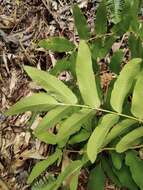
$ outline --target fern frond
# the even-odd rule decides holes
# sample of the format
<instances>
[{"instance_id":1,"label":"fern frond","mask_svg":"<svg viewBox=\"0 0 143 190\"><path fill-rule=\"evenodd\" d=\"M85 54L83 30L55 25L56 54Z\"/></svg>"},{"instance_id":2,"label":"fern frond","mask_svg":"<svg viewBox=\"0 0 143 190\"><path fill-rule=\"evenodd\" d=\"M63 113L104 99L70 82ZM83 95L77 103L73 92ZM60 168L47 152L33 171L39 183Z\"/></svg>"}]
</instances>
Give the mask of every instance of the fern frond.
<instances>
[{"instance_id":1,"label":"fern frond","mask_svg":"<svg viewBox=\"0 0 143 190\"><path fill-rule=\"evenodd\" d=\"M48 186L49 185L50 186L55 180L54 176L53 175L48 173L48 174L49 175L45 174L44 175L39 178L41 179L36 180L33 184L31 188L31 190L45 190Z\"/></svg>"},{"instance_id":2,"label":"fern frond","mask_svg":"<svg viewBox=\"0 0 143 190\"><path fill-rule=\"evenodd\" d=\"M107 8L109 13L110 19L111 17L112 22L116 24L116 23L120 22L121 18L121 13L123 9L125 2L125 0L107 0Z\"/></svg>"}]
</instances>

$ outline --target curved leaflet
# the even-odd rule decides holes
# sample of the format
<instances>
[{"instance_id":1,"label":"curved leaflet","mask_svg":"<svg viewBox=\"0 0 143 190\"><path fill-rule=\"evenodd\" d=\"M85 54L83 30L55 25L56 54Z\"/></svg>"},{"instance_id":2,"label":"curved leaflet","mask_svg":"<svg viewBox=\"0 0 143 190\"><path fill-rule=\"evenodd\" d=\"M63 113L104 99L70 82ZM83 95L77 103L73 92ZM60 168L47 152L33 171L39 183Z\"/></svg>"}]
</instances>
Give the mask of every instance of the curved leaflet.
<instances>
[{"instance_id":1,"label":"curved leaflet","mask_svg":"<svg viewBox=\"0 0 143 190\"><path fill-rule=\"evenodd\" d=\"M56 106L57 102L54 98L45 93L39 93L35 94L31 95L33 96L23 98L9 109L6 113L6 115L12 115L22 113L28 111L47 111L52 108Z\"/></svg>"},{"instance_id":2,"label":"curved leaflet","mask_svg":"<svg viewBox=\"0 0 143 190\"><path fill-rule=\"evenodd\" d=\"M112 114L108 114L104 116L103 117L100 123L99 124L94 130L88 141L87 148L87 154L91 162L92 162L93 164L96 159L98 152L102 146L104 142L106 136L113 125L114 125L118 122L119 118L119 116Z\"/></svg>"},{"instance_id":3,"label":"curved leaflet","mask_svg":"<svg viewBox=\"0 0 143 190\"><path fill-rule=\"evenodd\" d=\"M46 187L43 189L41 190L55 190L59 189L59 188L64 180L69 176L73 175L74 174L82 168L83 164L83 162L79 160L75 161L74 161L69 164L65 169L57 178L57 179L50 187L46 188Z\"/></svg>"},{"instance_id":4,"label":"curved leaflet","mask_svg":"<svg viewBox=\"0 0 143 190\"><path fill-rule=\"evenodd\" d=\"M67 103L75 103L77 102L77 98L76 97L73 93L64 83L59 80L54 76L51 75L44 71L42 71L33 67L27 66L24 67L25 70L32 79L34 81L42 87L48 92L50 92L54 94L59 101Z\"/></svg>"},{"instance_id":5,"label":"curved leaflet","mask_svg":"<svg viewBox=\"0 0 143 190\"><path fill-rule=\"evenodd\" d=\"M36 178L51 165L57 160L62 153L60 150L57 150L54 154L48 157L48 159L41 161L36 164L32 170L31 174L29 175L27 183L29 184L33 182L35 178Z\"/></svg>"},{"instance_id":6,"label":"curved leaflet","mask_svg":"<svg viewBox=\"0 0 143 190\"><path fill-rule=\"evenodd\" d=\"M117 79L114 85L114 87L111 94L111 98L110 103L113 109L121 114L123 105L125 99L129 92L131 88L135 78L140 71L141 64L142 59L138 58L134 58L136 59L132 59L130 62L126 64L120 73L120 74Z\"/></svg>"},{"instance_id":7,"label":"curved leaflet","mask_svg":"<svg viewBox=\"0 0 143 190\"><path fill-rule=\"evenodd\" d=\"M102 158L101 163L102 163L102 167L104 171L110 179L117 187L121 187L121 184L118 178L113 171L111 162L106 158L104 158L106 157Z\"/></svg>"},{"instance_id":8,"label":"curved leaflet","mask_svg":"<svg viewBox=\"0 0 143 190\"><path fill-rule=\"evenodd\" d=\"M122 138L116 146L116 151L120 153L125 151L129 149L130 148L130 144L137 140L138 139L143 136L143 127L140 127L130 132Z\"/></svg>"},{"instance_id":9,"label":"curved leaflet","mask_svg":"<svg viewBox=\"0 0 143 190\"><path fill-rule=\"evenodd\" d=\"M89 137L91 133L86 129L85 131L85 129L81 129L78 133L71 137L69 141L69 144L74 144L82 142L87 140Z\"/></svg>"},{"instance_id":10,"label":"curved leaflet","mask_svg":"<svg viewBox=\"0 0 143 190\"><path fill-rule=\"evenodd\" d=\"M121 135L125 132L126 132L127 129L133 127L134 124L138 122L137 121L129 119L126 119L122 121L115 125L111 130L106 137L104 144L104 146L110 143L112 140Z\"/></svg>"},{"instance_id":11,"label":"curved leaflet","mask_svg":"<svg viewBox=\"0 0 143 190\"><path fill-rule=\"evenodd\" d=\"M138 190L138 188L136 184L132 178L129 168L125 165L124 164L120 170L116 170L113 166L113 171L118 178L120 182L122 185L122 187L125 187L129 189L130 190Z\"/></svg>"},{"instance_id":12,"label":"curved leaflet","mask_svg":"<svg viewBox=\"0 0 143 190\"><path fill-rule=\"evenodd\" d=\"M114 151L111 151L110 153L112 161L113 164L116 169L119 170L121 169L123 160L124 159L123 154L119 154Z\"/></svg>"},{"instance_id":13,"label":"curved leaflet","mask_svg":"<svg viewBox=\"0 0 143 190\"><path fill-rule=\"evenodd\" d=\"M104 0L102 0L97 10L96 18L95 23L95 30L96 34L100 35L106 33L107 31L107 16L106 1Z\"/></svg>"},{"instance_id":14,"label":"curved leaflet","mask_svg":"<svg viewBox=\"0 0 143 190\"><path fill-rule=\"evenodd\" d=\"M134 180L141 190L143 190L143 181L142 177L143 167L143 160L142 160L137 156L137 152L133 151L128 151L126 154L126 156L125 161L127 166L129 166L132 176Z\"/></svg>"},{"instance_id":15,"label":"curved leaflet","mask_svg":"<svg viewBox=\"0 0 143 190\"><path fill-rule=\"evenodd\" d=\"M98 108L100 105L100 100L97 88L93 71L92 66L92 62L90 49L89 48L85 41L81 40L83 41L80 41L78 53L76 63L76 69L77 81L79 86L80 92L85 104L89 105L93 107L93 106Z\"/></svg>"},{"instance_id":16,"label":"curved leaflet","mask_svg":"<svg viewBox=\"0 0 143 190\"><path fill-rule=\"evenodd\" d=\"M91 190L104 190L105 182L105 175L103 170L101 166L101 164L97 165L94 169L93 168L90 172L88 183L88 189Z\"/></svg>"},{"instance_id":17,"label":"curved leaflet","mask_svg":"<svg viewBox=\"0 0 143 190\"><path fill-rule=\"evenodd\" d=\"M91 115L95 114L95 111L87 109L83 109L79 111L75 113L74 113L67 119L62 123L59 129L57 136L57 141L59 142L63 140L73 134L80 130L80 129L82 125L83 124L84 124L86 120L91 117Z\"/></svg>"},{"instance_id":18,"label":"curved leaflet","mask_svg":"<svg viewBox=\"0 0 143 190\"><path fill-rule=\"evenodd\" d=\"M134 88L132 100L131 111L134 116L140 119L143 119L143 103L142 105L141 101L143 98L143 71L138 75L137 80L137 81Z\"/></svg>"},{"instance_id":19,"label":"curved leaflet","mask_svg":"<svg viewBox=\"0 0 143 190\"><path fill-rule=\"evenodd\" d=\"M78 34L81 40L82 39L88 39L90 36L90 34L88 26L86 19L84 15L80 9L77 5L74 5L73 8L73 15L76 28L78 32Z\"/></svg>"},{"instance_id":20,"label":"curved leaflet","mask_svg":"<svg viewBox=\"0 0 143 190\"><path fill-rule=\"evenodd\" d=\"M41 41L37 44L41 47L45 49L46 49L57 52L68 52L74 50L75 46L74 44L67 39L62 37L52 37L50 38L41 40Z\"/></svg>"},{"instance_id":21,"label":"curved leaflet","mask_svg":"<svg viewBox=\"0 0 143 190\"><path fill-rule=\"evenodd\" d=\"M37 127L35 131L36 133L37 134L44 130L48 129L52 127L57 123L71 112L72 112L73 108L72 107L64 106L60 107L60 105L58 108L58 105L55 109L51 110L46 114Z\"/></svg>"}]
</instances>

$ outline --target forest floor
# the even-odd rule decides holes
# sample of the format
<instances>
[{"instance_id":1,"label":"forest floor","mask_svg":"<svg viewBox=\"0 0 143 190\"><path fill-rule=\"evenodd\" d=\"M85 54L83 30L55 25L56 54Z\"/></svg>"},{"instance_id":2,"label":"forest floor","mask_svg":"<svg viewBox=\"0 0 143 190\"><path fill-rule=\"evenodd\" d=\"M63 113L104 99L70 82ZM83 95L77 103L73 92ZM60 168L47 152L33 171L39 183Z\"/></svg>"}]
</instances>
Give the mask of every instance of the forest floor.
<instances>
[{"instance_id":1,"label":"forest floor","mask_svg":"<svg viewBox=\"0 0 143 190\"><path fill-rule=\"evenodd\" d=\"M40 39L47 38L50 36L64 36L74 41L77 37L74 26L71 10L71 5L76 2L83 10L86 14L90 26L92 29L93 19L97 5L97 1L93 0L89 1L85 0L72 1L60 0L14 0L0 0L0 190L27 190L31 188L26 183L27 178L33 166L38 160L43 159L47 156L52 147L41 142L33 137L31 132L37 125L41 118L40 115L36 117L33 124L31 119L30 121L31 115L30 111L18 116L5 117L3 113L12 105L23 97L35 91L39 91L39 87L32 83L23 70L23 65L30 65L45 70L49 70L55 63L59 55L49 51L44 51L38 48L37 47L36 42ZM79 190L85 190L88 176L88 171L82 171L79 180ZM106 190L116 190L114 186L107 183Z\"/></svg>"}]
</instances>

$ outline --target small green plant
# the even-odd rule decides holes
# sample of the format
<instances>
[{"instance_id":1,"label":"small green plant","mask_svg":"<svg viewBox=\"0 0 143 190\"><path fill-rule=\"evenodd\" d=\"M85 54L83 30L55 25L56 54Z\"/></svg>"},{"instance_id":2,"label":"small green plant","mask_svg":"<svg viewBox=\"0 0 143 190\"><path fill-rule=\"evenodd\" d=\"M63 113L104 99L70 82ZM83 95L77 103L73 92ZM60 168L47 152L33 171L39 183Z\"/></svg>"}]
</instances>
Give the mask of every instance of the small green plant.
<instances>
[{"instance_id":1,"label":"small green plant","mask_svg":"<svg viewBox=\"0 0 143 190\"><path fill-rule=\"evenodd\" d=\"M24 66L25 70L32 80L42 87L46 92L34 94L30 97L23 98L6 112L7 115L12 115L22 113L29 110L35 113L44 112L45 115L39 125L33 133L38 139L55 147L55 152L49 156L46 160L40 162L35 165L28 179L28 184L32 184L49 166L55 163L60 164L66 151L70 151L76 153L73 160L71 160L67 167L57 176L53 176L49 175L47 182L32 185L32 189L43 190L56 190L65 185L69 190L77 190L78 182L78 178L81 168L88 167L90 171L88 186L88 190L103 190L106 176L118 187L125 187L131 190L143 189L142 171L143 167L143 161L139 158L137 150L143 147L143 106L142 102L143 94L143 49L142 45L143 35L143 23L138 18L138 14L140 5L138 0L129 0L119 1L113 4L109 1L102 0L97 10L95 22L95 32L91 34L84 16L82 12L77 5L73 6L73 15L80 41L78 47L64 37L54 37L40 41L38 46L57 52L66 52L66 57L58 61L54 68L48 73L29 66ZM100 68L98 63L107 56L111 56L109 53L114 43L119 40L123 41L125 37L128 42L128 47L130 54L130 60L122 67L123 60L127 60L126 55L121 47L114 52L108 64L108 68L110 72L115 74L116 78L110 84L106 93L102 90L99 79L100 73ZM60 81L57 77L61 72L66 70L70 72L73 77L69 83ZM109 7L115 8L111 19L109 13ZM63 183L70 176L70 183ZM78 148L73 150L76 144Z\"/></svg>"}]
</instances>

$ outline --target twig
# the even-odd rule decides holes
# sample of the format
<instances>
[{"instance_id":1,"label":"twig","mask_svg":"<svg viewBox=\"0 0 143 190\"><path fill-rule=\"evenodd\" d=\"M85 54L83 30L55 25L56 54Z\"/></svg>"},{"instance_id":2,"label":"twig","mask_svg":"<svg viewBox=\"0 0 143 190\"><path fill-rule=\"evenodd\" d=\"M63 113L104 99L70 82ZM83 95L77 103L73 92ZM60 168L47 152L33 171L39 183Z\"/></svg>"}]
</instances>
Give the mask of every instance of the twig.
<instances>
[{"instance_id":1,"label":"twig","mask_svg":"<svg viewBox=\"0 0 143 190\"><path fill-rule=\"evenodd\" d=\"M59 24L58 20L52 12L49 7L47 3L48 3L48 0L42 0L42 2L48 11L52 16L53 18L59 26L61 28L60 24Z\"/></svg>"},{"instance_id":2,"label":"twig","mask_svg":"<svg viewBox=\"0 0 143 190\"><path fill-rule=\"evenodd\" d=\"M24 52L25 57L26 57L29 62L30 63L35 64L35 61L32 60L27 53L26 50L23 45L21 40L19 40L19 43L21 48Z\"/></svg>"},{"instance_id":3,"label":"twig","mask_svg":"<svg viewBox=\"0 0 143 190\"><path fill-rule=\"evenodd\" d=\"M97 35L92 37L88 40L86 41L91 41L96 39L105 37L106 36L111 36L115 33L107 33L103 35Z\"/></svg>"},{"instance_id":4,"label":"twig","mask_svg":"<svg viewBox=\"0 0 143 190\"><path fill-rule=\"evenodd\" d=\"M88 151L81 150L77 151L79 150L72 150L66 149L65 152L73 153L77 153L82 154L87 152Z\"/></svg>"}]
</instances>

